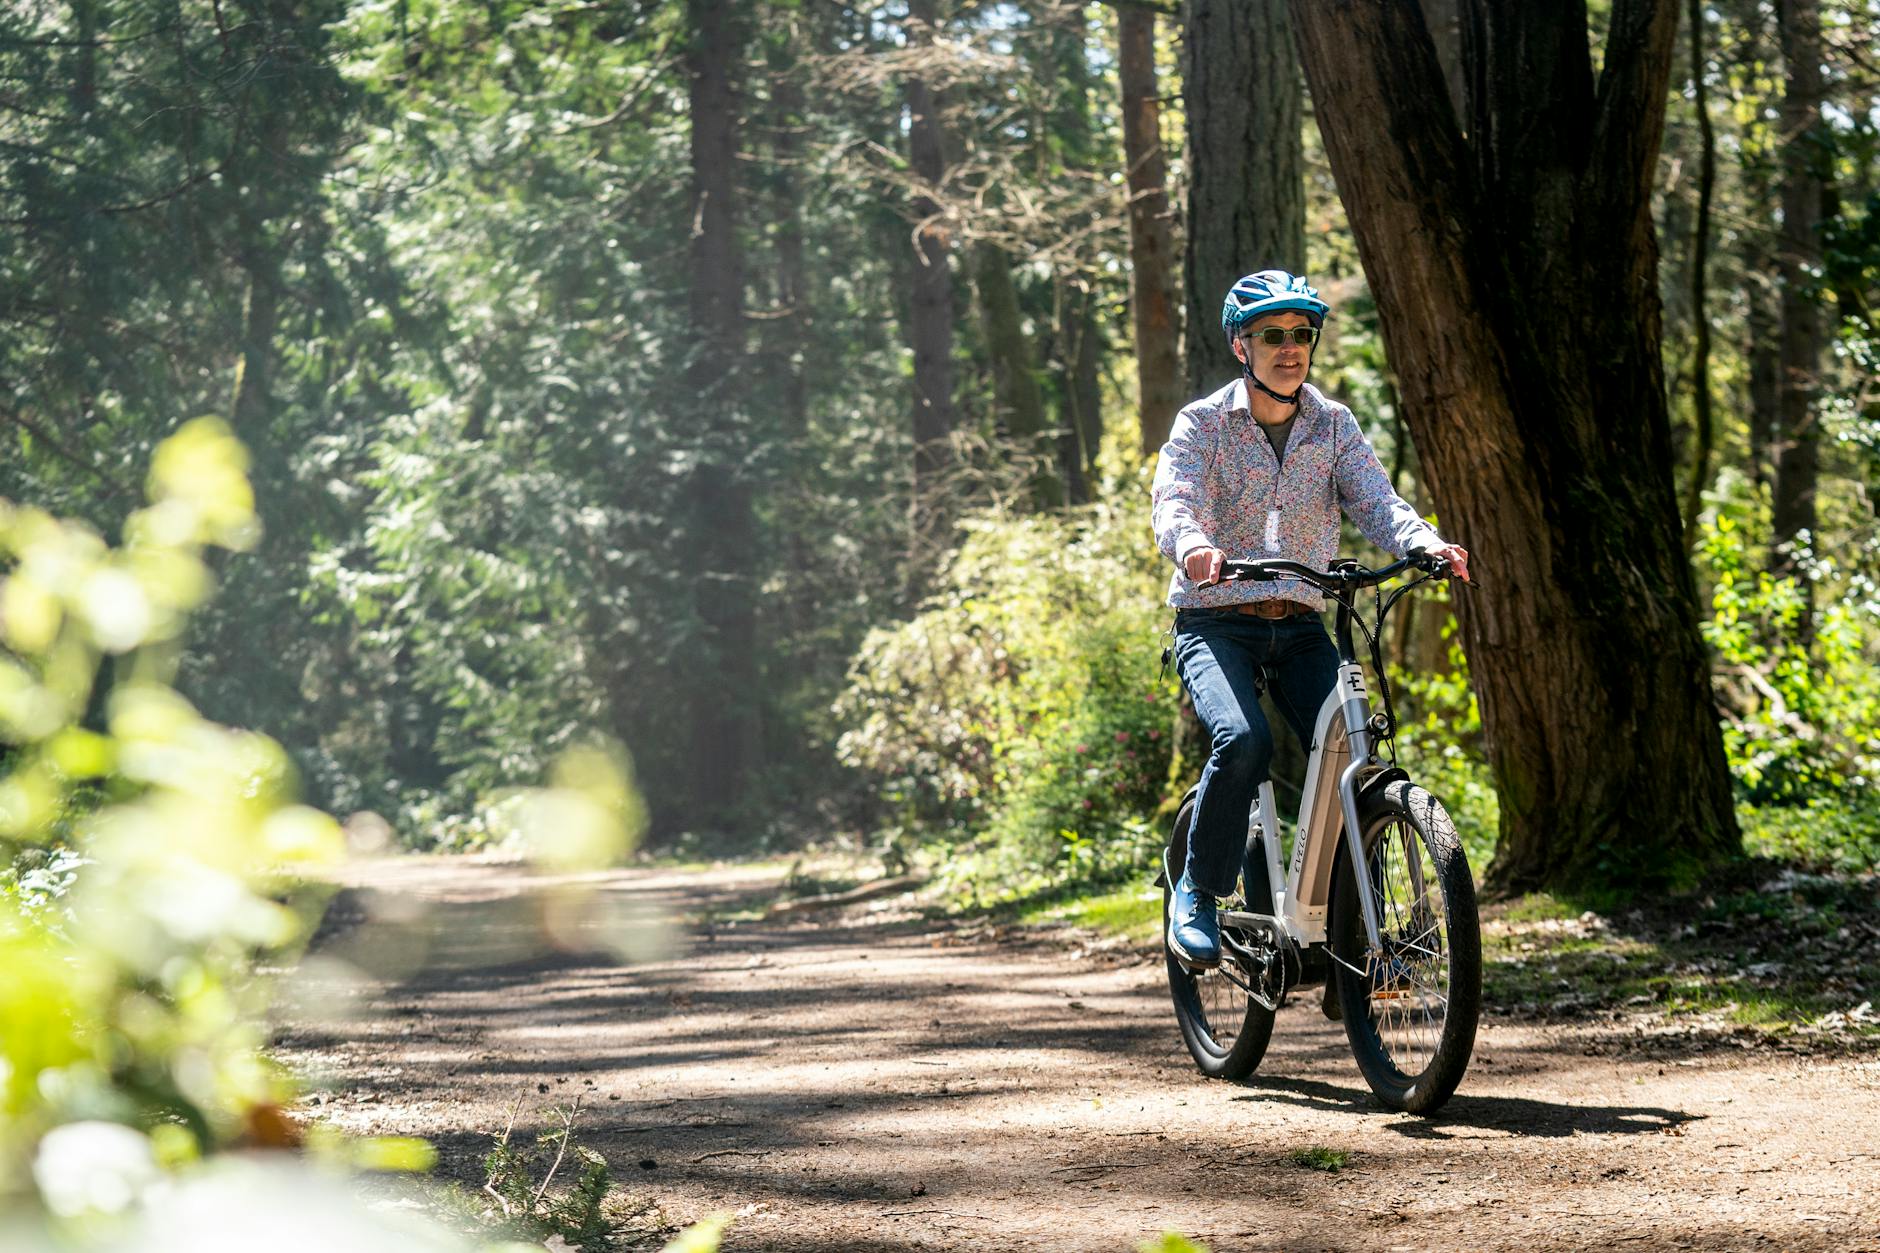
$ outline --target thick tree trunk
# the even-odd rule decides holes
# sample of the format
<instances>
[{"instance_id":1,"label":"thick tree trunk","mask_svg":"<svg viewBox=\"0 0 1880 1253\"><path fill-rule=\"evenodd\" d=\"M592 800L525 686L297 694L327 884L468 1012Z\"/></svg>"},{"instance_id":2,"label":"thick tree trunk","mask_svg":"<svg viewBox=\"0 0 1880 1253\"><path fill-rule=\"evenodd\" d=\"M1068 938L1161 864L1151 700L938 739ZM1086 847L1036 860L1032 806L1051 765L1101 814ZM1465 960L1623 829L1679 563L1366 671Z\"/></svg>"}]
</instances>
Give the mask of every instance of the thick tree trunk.
<instances>
[{"instance_id":1,"label":"thick tree trunk","mask_svg":"<svg viewBox=\"0 0 1880 1253\"><path fill-rule=\"evenodd\" d=\"M1822 341L1820 302L1814 285L1821 265L1822 161L1813 137L1821 122L1821 101L1819 0L1782 0L1778 7L1786 86L1781 106L1782 226L1778 257L1781 284L1779 402L1772 498L1772 558L1777 573L1795 572L1794 549L1798 541L1815 530L1819 450L1815 409ZM1803 620L1803 635L1811 634L1809 620Z\"/></svg>"},{"instance_id":2,"label":"thick tree trunk","mask_svg":"<svg viewBox=\"0 0 1880 1253\"><path fill-rule=\"evenodd\" d=\"M1682 547L1663 388L1648 181L1662 127L1677 9L1645 0L1615 0L1604 72L1596 93L1580 5L1470 6L1463 33L1470 143L1430 101L1444 92L1434 45L1415 8L1344 0L1299 0L1292 9L1310 82L1331 161L1380 310L1389 355L1444 533L1471 548L1482 589L1460 595L1458 609L1502 806L1501 844L1487 877L1492 890L1638 888L1684 882L1736 847L1737 835L1690 570Z\"/></svg>"},{"instance_id":3,"label":"thick tree trunk","mask_svg":"<svg viewBox=\"0 0 1880 1253\"><path fill-rule=\"evenodd\" d=\"M950 441L955 428L953 352L954 296L949 264L950 242L944 208L936 196L946 178L945 142L937 95L923 78L914 76L904 85L909 114L908 144L911 167L922 188L911 205L916 221L917 257L910 294L910 338L913 357L914 526L919 546L933 539L945 522L945 481L952 462ZM937 21L937 0L909 0L909 36L914 47L931 48Z\"/></svg>"},{"instance_id":4,"label":"thick tree trunk","mask_svg":"<svg viewBox=\"0 0 1880 1253\"><path fill-rule=\"evenodd\" d=\"M1009 440L1016 455L1033 462L1036 468L1029 477L1030 504L1038 508L1055 508L1064 505L1064 485L1056 470L1056 451L1047 441L1043 399L1034 370L1032 347L1024 331L1009 257L995 244L982 240L973 247L974 268L982 330L992 367L997 421L1002 434Z\"/></svg>"},{"instance_id":5,"label":"thick tree trunk","mask_svg":"<svg viewBox=\"0 0 1880 1253\"><path fill-rule=\"evenodd\" d=\"M1131 305L1138 371L1139 445L1144 457L1155 457L1166 440L1174 418L1185 401L1179 353L1179 329L1173 276L1174 254L1154 50L1155 13L1146 7L1123 5L1118 8L1119 58L1131 257Z\"/></svg>"},{"instance_id":6,"label":"thick tree trunk","mask_svg":"<svg viewBox=\"0 0 1880 1253\"><path fill-rule=\"evenodd\" d=\"M1214 390L1239 370L1220 328L1221 299L1234 281L1247 272L1276 267L1296 273L1304 269L1303 90L1283 0L1187 0L1184 6L1183 97L1187 126L1189 186L1184 270L1186 383L1189 395Z\"/></svg>"},{"instance_id":7,"label":"thick tree trunk","mask_svg":"<svg viewBox=\"0 0 1880 1253\"><path fill-rule=\"evenodd\" d=\"M754 772L761 766L762 717L750 564L756 529L745 436L739 414L745 399L737 365L744 351L743 311L744 267L735 214L739 99L729 73L742 59L741 33L734 12L709 0L687 0L688 39L684 59L689 85L692 232L689 257L690 311L702 347L689 373L690 389L698 404L699 460L686 485L694 543L685 556L694 578L695 608L703 628L700 651L692 655L695 701L690 713L689 798L691 823L716 824L731 820L746 801Z\"/></svg>"}]
</instances>

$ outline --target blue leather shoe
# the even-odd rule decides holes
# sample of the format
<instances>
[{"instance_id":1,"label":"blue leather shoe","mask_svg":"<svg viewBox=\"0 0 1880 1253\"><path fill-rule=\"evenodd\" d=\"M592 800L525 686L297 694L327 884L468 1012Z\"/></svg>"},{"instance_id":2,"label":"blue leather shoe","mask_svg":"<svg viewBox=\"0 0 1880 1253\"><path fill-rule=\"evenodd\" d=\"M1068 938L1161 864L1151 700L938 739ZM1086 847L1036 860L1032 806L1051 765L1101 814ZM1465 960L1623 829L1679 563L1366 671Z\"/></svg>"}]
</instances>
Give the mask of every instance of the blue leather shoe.
<instances>
[{"instance_id":1,"label":"blue leather shoe","mask_svg":"<svg viewBox=\"0 0 1880 1253\"><path fill-rule=\"evenodd\" d=\"M1214 968L1221 963L1221 949L1215 898L1197 888L1185 872L1172 888L1167 944L1178 960L1191 967Z\"/></svg>"}]
</instances>

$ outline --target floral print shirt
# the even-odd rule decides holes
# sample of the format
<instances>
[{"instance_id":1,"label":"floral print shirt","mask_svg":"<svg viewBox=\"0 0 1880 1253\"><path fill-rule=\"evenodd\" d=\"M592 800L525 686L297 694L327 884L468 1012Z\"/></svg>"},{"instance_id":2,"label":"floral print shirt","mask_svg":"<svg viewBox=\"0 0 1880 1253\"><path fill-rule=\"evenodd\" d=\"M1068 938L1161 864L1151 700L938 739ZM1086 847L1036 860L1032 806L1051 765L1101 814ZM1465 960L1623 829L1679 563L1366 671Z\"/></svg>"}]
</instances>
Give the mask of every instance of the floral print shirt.
<instances>
[{"instance_id":1,"label":"floral print shirt","mask_svg":"<svg viewBox=\"0 0 1880 1253\"><path fill-rule=\"evenodd\" d=\"M1221 549L1231 561L1282 556L1322 570L1338 552L1340 508L1374 544L1401 557L1410 547L1439 548L1445 542L1397 493L1351 411L1308 384L1303 387L1283 466L1247 406L1245 380L1238 380L1181 410L1162 449L1153 482L1152 521L1159 549L1178 566L1169 586L1168 603L1178 608L1213 607L1248 601L1289 599L1323 609L1325 599L1314 587L1297 581L1233 582L1199 588L1187 578L1181 563L1192 550L1209 546Z\"/></svg>"}]
</instances>

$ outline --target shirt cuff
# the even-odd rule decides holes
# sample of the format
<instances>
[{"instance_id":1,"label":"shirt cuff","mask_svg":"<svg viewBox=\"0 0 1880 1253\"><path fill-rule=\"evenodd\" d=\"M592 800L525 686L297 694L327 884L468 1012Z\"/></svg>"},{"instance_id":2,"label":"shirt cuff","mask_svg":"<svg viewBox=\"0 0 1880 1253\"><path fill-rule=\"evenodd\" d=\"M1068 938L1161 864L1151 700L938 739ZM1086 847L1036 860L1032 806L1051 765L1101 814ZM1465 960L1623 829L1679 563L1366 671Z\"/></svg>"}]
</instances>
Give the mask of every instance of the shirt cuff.
<instances>
[{"instance_id":1,"label":"shirt cuff","mask_svg":"<svg viewBox=\"0 0 1880 1253\"><path fill-rule=\"evenodd\" d=\"M1188 531L1177 537L1175 545L1175 560L1177 565L1185 567L1187 557L1196 550L1212 546L1208 538L1198 531Z\"/></svg>"}]
</instances>

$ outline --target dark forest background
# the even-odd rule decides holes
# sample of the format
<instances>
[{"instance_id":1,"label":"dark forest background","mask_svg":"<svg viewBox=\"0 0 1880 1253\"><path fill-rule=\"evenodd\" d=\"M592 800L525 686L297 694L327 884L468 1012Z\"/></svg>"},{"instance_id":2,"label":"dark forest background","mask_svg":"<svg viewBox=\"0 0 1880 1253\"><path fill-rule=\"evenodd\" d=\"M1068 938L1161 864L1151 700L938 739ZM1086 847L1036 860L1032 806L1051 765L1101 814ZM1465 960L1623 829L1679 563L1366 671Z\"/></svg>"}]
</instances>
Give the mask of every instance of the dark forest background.
<instances>
[{"instance_id":1,"label":"dark forest background","mask_svg":"<svg viewBox=\"0 0 1880 1253\"><path fill-rule=\"evenodd\" d=\"M1011 896L1136 873L1198 761L1176 688L1157 668L1166 570L1147 530L1147 474L1176 409L1232 376L1217 324L1220 295L1239 273L1275 265L1306 272L1335 305L1312 381L1354 408L1403 494L1476 555L1480 590L1397 612L1392 637L1405 763L1445 799L1498 890L1682 883L1742 849L1868 870L1880 855L1880 496L1880 188L1876 184L1880 7L1867 0L1378 5L1237 0L1142 4L647 0L74 0L7 7L0 41L0 496L80 519L117 543L158 442L195 416L220 415L249 447L264 539L217 564L222 591L184 642L180 686L209 716L280 738L314 804L383 814L410 847L469 848L503 836L503 798L573 744L604 734L629 749L659 847L737 853L848 839L898 862L934 854L979 897Z\"/></svg>"}]
</instances>

